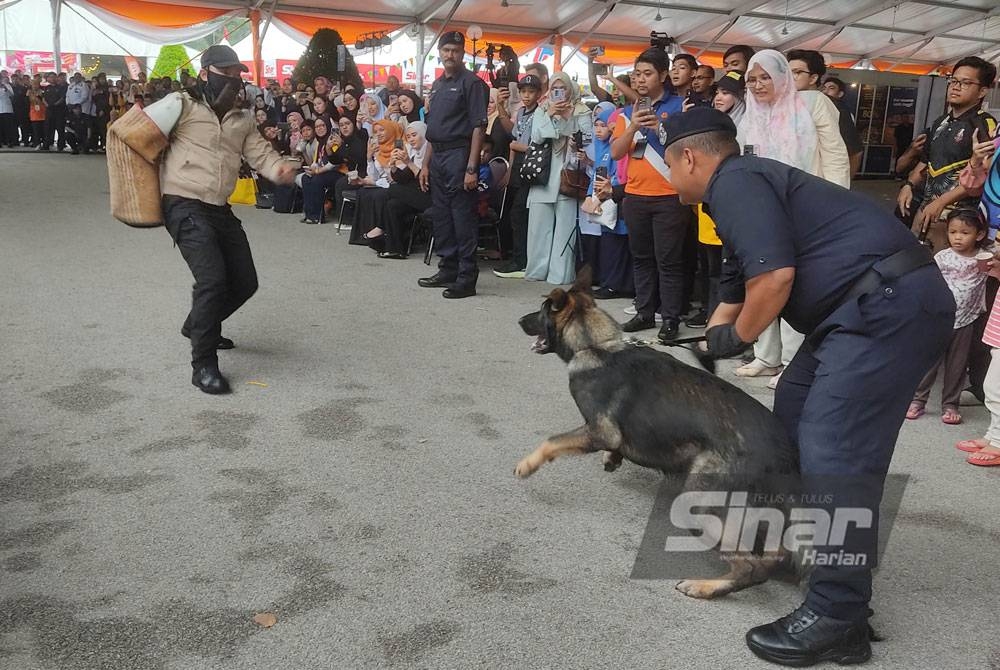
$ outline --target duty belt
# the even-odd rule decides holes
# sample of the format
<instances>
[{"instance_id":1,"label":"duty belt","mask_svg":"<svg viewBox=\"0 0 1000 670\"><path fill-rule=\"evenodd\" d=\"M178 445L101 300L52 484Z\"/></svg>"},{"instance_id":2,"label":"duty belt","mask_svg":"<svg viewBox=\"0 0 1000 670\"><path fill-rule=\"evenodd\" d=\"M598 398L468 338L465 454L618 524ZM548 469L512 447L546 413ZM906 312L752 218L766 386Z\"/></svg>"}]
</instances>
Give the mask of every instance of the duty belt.
<instances>
[{"instance_id":1,"label":"duty belt","mask_svg":"<svg viewBox=\"0 0 1000 670\"><path fill-rule=\"evenodd\" d=\"M838 306L878 289L884 284L899 278L918 268L934 263L933 256L923 244L906 248L876 262L852 284Z\"/></svg>"},{"instance_id":2,"label":"duty belt","mask_svg":"<svg viewBox=\"0 0 1000 670\"><path fill-rule=\"evenodd\" d=\"M432 148L435 153L461 148L469 148L470 146L471 138L447 142L431 142Z\"/></svg>"}]
</instances>

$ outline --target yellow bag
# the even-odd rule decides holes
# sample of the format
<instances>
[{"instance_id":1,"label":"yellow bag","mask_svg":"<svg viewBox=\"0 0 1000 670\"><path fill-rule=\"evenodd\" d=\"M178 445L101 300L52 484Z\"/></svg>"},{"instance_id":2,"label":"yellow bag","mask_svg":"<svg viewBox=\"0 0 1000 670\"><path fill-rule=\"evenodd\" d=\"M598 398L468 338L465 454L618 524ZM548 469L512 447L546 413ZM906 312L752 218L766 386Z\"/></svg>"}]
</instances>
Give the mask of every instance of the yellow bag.
<instances>
[{"instance_id":1,"label":"yellow bag","mask_svg":"<svg viewBox=\"0 0 1000 670\"><path fill-rule=\"evenodd\" d=\"M256 198L256 186L254 178L239 178L236 183L234 190L228 199L229 204L255 205L257 201Z\"/></svg>"}]
</instances>

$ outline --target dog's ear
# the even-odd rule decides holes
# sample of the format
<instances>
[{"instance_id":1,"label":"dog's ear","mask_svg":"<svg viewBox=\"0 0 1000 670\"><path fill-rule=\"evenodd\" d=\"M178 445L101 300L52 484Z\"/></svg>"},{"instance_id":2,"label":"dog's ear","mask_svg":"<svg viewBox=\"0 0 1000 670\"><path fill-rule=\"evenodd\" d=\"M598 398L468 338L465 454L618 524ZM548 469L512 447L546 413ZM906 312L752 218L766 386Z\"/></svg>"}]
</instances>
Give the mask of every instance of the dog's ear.
<instances>
[{"instance_id":1,"label":"dog's ear","mask_svg":"<svg viewBox=\"0 0 1000 670\"><path fill-rule=\"evenodd\" d=\"M560 288L556 288L549 295L548 302L549 300L550 307L553 312L558 312L565 308L568 302L569 297L566 291Z\"/></svg>"},{"instance_id":2,"label":"dog's ear","mask_svg":"<svg viewBox=\"0 0 1000 670\"><path fill-rule=\"evenodd\" d=\"M578 272L574 283L571 290L583 293L590 294L593 281L593 271L590 264L586 264Z\"/></svg>"}]
</instances>

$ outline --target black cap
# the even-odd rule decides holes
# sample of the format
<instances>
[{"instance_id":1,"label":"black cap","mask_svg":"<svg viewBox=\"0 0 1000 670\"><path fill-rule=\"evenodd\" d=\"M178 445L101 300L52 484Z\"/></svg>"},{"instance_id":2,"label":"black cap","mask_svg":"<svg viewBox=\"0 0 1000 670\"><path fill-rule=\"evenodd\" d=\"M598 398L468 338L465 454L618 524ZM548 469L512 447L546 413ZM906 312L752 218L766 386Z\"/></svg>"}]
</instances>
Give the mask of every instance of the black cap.
<instances>
[{"instance_id":1,"label":"black cap","mask_svg":"<svg viewBox=\"0 0 1000 670\"><path fill-rule=\"evenodd\" d=\"M745 93L745 82L742 73L735 71L731 71L721 78L716 84L719 89L724 90L730 93L743 97Z\"/></svg>"},{"instance_id":2,"label":"black cap","mask_svg":"<svg viewBox=\"0 0 1000 670\"><path fill-rule=\"evenodd\" d=\"M530 74L526 74L518 81L518 89L531 87L539 91L542 91L542 83L540 78L536 75Z\"/></svg>"},{"instance_id":3,"label":"black cap","mask_svg":"<svg viewBox=\"0 0 1000 670\"><path fill-rule=\"evenodd\" d=\"M663 125L666 141L662 144L666 147L680 139L699 134L718 131L728 132L735 138L737 130L735 124L727 114L713 108L703 107L695 107L684 113L670 115Z\"/></svg>"},{"instance_id":4,"label":"black cap","mask_svg":"<svg viewBox=\"0 0 1000 670\"><path fill-rule=\"evenodd\" d=\"M220 44L211 46L202 53L201 60L201 67L206 69L210 66L221 68L238 65L243 72L248 72L249 68L245 65L241 63L237 54L230 46Z\"/></svg>"},{"instance_id":5,"label":"black cap","mask_svg":"<svg viewBox=\"0 0 1000 670\"><path fill-rule=\"evenodd\" d=\"M439 37L438 48L442 48L446 45L452 44L464 48L465 37L460 31L449 31L444 33Z\"/></svg>"}]
</instances>

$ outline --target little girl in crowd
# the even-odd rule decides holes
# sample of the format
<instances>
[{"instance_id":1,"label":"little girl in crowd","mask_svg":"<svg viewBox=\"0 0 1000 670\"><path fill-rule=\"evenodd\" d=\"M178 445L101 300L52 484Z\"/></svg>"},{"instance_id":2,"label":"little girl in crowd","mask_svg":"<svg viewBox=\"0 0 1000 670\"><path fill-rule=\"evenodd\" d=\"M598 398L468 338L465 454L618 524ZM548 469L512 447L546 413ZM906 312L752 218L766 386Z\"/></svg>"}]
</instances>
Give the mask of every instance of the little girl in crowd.
<instances>
[{"instance_id":1,"label":"little girl in crowd","mask_svg":"<svg viewBox=\"0 0 1000 670\"><path fill-rule=\"evenodd\" d=\"M955 298L956 308L953 336L942 362L944 369L942 397L942 421L946 424L959 424L962 420L959 410L959 399L965 384L969 355L974 338L974 322L985 310L986 281L989 269L977 261L976 256L988 244L986 222L979 212L971 209L953 210L946 221L949 247L937 253L934 258ZM905 417L912 420L922 416L940 365L935 365L922 380Z\"/></svg>"}]
</instances>

